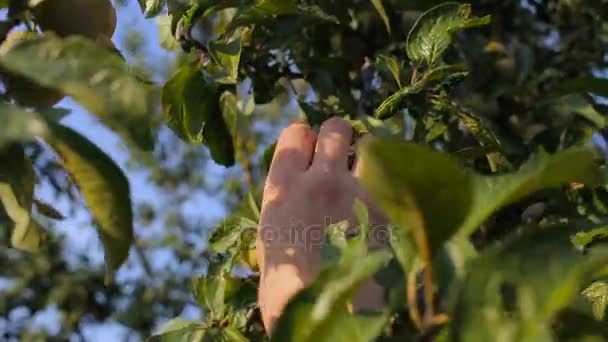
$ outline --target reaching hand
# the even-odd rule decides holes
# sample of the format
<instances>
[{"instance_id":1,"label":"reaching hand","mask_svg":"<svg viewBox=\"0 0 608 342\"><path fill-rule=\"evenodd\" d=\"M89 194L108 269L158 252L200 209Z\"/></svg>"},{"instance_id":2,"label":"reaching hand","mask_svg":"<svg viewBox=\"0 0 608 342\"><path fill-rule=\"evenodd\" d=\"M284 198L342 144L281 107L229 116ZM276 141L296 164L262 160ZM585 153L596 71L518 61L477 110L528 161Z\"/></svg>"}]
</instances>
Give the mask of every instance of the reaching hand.
<instances>
[{"instance_id":1,"label":"reaching hand","mask_svg":"<svg viewBox=\"0 0 608 342\"><path fill-rule=\"evenodd\" d=\"M314 280L320 268L321 248L326 226L347 219L352 226L356 225L352 207L356 197L369 204L357 177L360 165L356 164L351 172L348 166L348 159L353 132L350 124L343 119L333 118L326 121L321 127L318 135L306 124L296 123L289 126L280 135L264 190L262 208L258 232L257 248L261 274L259 299L262 315L267 331L271 331L274 323L291 297ZM384 305L382 288L371 280L359 291L355 303L355 308L378 308ZM385 223L383 216L370 207L370 224L377 225ZM379 248L382 242L371 239L370 248Z\"/></svg>"}]
</instances>

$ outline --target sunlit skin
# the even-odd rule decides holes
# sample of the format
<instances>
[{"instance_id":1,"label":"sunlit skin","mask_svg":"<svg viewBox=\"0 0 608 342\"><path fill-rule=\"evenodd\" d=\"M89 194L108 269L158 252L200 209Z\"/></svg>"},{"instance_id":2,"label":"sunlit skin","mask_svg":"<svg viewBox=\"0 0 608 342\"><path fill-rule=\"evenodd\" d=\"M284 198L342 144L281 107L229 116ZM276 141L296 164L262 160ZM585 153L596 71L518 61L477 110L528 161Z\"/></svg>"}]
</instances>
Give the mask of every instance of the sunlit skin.
<instances>
[{"instance_id":1,"label":"sunlit skin","mask_svg":"<svg viewBox=\"0 0 608 342\"><path fill-rule=\"evenodd\" d=\"M343 119L333 118L326 121L321 127L318 135L305 123L295 123L284 129L279 138L264 190L257 245L261 275L259 293L259 300L263 321L267 331L272 331L273 326L287 303L298 291L311 283L319 272L321 260L321 241L326 224L348 220L352 227L357 224L352 210L354 201L358 197L370 207L370 225L381 225L386 222L382 215L370 205L358 179L361 163L356 163L351 171L348 166L348 157L353 134L351 125ZM355 309L377 309L384 306L384 295L381 287L371 279L360 290L354 301ZM371 235L370 248L381 248L383 244Z\"/></svg>"}]
</instances>

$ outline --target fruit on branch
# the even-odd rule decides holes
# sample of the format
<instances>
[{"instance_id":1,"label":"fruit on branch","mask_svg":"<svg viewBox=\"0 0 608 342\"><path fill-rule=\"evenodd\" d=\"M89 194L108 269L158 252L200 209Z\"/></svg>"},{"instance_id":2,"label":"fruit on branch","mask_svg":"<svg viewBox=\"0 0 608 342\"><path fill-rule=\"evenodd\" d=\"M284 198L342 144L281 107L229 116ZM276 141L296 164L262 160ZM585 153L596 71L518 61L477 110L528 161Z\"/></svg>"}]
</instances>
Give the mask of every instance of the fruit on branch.
<instances>
[{"instance_id":1,"label":"fruit on branch","mask_svg":"<svg viewBox=\"0 0 608 342\"><path fill-rule=\"evenodd\" d=\"M44 31L53 31L61 36L78 35L84 36L94 40L100 35L104 35L111 38L114 33L116 28L116 12L109 0L44 0L34 8L36 21Z\"/></svg>"},{"instance_id":2,"label":"fruit on branch","mask_svg":"<svg viewBox=\"0 0 608 342\"><path fill-rule=\"evenodd\" d=\"M248 249L246 250L242 250L240 254L241 260L245 266L249 268L254 271L258 271L259 267L257 257L256 249Z\"/></svg>"},{"instance_id":3,"label":"fruit on branch","mask_svg":"<svg viewBox=\"0 0 608 342\"><path fill-rule=\"evenodd\" d=\"M51 107L60 101L64 97L63 93L55 89L44 87L24 77L2 70L0 76L4 85L6 92L17 104L28 107L37 108L37 109ZM35 33L26 31L14 32L9 34L4 42L0 46L0 55L5 55L8 51L21 42L28 40L34 39L38 36Z\"/></svg>"}]
</instances>

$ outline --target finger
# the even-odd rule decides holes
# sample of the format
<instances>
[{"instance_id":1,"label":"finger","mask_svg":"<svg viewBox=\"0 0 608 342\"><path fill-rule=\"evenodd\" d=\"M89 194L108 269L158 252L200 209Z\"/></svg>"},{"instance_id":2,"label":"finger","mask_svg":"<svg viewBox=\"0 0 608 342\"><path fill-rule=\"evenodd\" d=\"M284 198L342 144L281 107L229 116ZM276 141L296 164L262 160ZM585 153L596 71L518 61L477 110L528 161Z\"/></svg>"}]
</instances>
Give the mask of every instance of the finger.
<instances>
[{"instance_id":1,"label":"finger","mask_svg":"<svg viewBox=\"0 0 608 342\"><path fill-rule=\"evenodd\" d=\"M348 160L349 150L353 132L350 123L343 119L335 117L324 122L320 128L319 136L318 136L315 154L313 160L313 166L332 169L347 169L348 165Z\"/></svg>"},{"instance_id":2,"label":"finger","mask_svg":"<svg viewBox=\"0 0 608 342\"><path fill-rule=\"evenodd\" d=\"M269 181L275 185L281 185L288 181L295 174L303 172L307 169L311 162L312 157L316 140L316 133L307 124L301 123L294 123L284 129L279 137L269 172Z\"/></svg>"}]
</instances>

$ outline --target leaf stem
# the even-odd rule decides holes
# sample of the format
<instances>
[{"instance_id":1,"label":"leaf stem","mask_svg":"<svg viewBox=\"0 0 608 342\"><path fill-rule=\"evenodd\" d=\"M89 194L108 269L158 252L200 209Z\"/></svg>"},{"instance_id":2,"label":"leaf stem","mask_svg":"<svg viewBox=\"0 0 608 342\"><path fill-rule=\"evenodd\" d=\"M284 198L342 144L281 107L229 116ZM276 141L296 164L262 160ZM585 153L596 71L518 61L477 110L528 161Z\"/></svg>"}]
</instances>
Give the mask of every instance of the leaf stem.
<instances>
[{"instance_id":1,"label":"leaf stem","mask_svg":"<svg viewBox=\"0 0 608 342\"><path fill-rule=\"evenodd\" d=\"M418 330L422 330L422 322L419 310L418 309L417 297L416 284L417 283L416 279L417 271L413 270L408 273L407 277L406 286L406 293L408 305L408 310L411 318L414 324Z\"/></svg>"}]
</instances>

